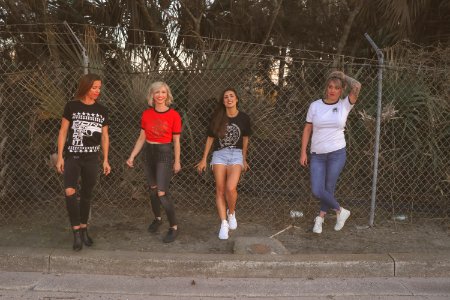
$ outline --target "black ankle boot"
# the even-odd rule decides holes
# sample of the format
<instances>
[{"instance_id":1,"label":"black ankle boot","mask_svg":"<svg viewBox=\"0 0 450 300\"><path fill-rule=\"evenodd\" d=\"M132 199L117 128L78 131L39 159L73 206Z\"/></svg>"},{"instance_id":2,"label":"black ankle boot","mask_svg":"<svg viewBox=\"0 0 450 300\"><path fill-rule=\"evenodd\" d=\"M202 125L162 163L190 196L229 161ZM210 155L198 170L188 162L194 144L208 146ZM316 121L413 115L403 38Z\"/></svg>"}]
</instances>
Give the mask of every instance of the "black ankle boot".
<instances>
[{"instance_id":1,"label":"black ankle boot","mask_svg":"<svg viewBox=\"0 0 450 300\"><path fill-rule=\"evenodd\" d=\"M82 243L80 231L79 229L75 229L77 230L73 230L74 239L73 246L73 250L76 251L80 251L82 248Z\"/></svg>"},{"instance_id":2,"label":"black ankle boot","mask_svg":"<svg viewBox=\"0 0 450 300\"><path fill-rule=\"evenodd\" d=\"M81 239L84 244L85 245L89 247L93 245L93 241L92 238L89 237L87 230L87 228L80 228L80 231Z\"/></svg>"}]
</instances>

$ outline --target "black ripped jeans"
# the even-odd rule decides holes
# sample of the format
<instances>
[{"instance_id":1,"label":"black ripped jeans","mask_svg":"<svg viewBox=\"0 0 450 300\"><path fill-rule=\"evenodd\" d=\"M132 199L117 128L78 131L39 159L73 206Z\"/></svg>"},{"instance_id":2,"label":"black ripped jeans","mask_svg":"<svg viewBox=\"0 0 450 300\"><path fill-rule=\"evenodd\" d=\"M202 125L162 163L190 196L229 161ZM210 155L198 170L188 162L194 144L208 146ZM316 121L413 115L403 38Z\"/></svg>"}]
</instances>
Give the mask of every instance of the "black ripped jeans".
<instances>
[{"instance_id":1,"label":"black ripped jeans","mask_svg":"<svg viewBox=\"0 0 450 300\"><path fill-rule=\"evenodd\" d=\"M66 204L71 226L78 226L81 224L87 224L90 213L90 204L93 190L97 180L99 159L97 154L90 154L86 155L80 154L82 155L71 155L66 157L64 161L64 189L71 188L75 189L75 193L72 195L65 194ZM79 196L80 200L79 202L77 194L79 186L80 186ZM81 177L81 181L80 185L77 183Z\"/></svg>"},{"instance_id":2,"label":"black ripped jeans","mask_svg":"<svg viewBox=\"0 0 450 300\"><path fill-rule=\"evenodd\" d=\"M171 143L165 144L156 144L146 143L145 150L145 157L146 161L145 166L145 171L150 191L150 195L152 210L156 218L157 217L161 217L160 204L164 207L165 211L171 227L177 225L175 213L175 207L172 199L168 195L169 186L173 173L172 166L173 168L173 146ZM166 194L162 196L158 196L158 191Z\"/></svg>"}]
</instances>

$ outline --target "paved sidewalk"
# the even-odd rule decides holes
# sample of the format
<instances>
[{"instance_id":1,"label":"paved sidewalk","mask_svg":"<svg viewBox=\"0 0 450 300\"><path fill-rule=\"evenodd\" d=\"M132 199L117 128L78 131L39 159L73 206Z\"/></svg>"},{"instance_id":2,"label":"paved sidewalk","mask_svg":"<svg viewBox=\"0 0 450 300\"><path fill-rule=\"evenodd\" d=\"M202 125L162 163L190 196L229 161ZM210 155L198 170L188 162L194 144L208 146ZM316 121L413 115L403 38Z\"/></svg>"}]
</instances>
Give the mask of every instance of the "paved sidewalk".
<instances>
[{"instance_id":1,"label":"paved sidewalk","mask_svg":"<svg viewBox=\"0 0 450 300\"><path fill-rule=\"evenodd\" d=\"M0 272L0 299L68 299L107 300L181 299L189 300L198 299L267 299L300 299L327 300L331 299L348 300L397 300L401 299L434 300L450 299L450 278L404 278L400 277L390 278L379 277L357 278L330 278L312 279L286 278L282 279L266 278L229 278L157 277L75 274L45 274L34 272Z\"/></svg>"}]
</instances>

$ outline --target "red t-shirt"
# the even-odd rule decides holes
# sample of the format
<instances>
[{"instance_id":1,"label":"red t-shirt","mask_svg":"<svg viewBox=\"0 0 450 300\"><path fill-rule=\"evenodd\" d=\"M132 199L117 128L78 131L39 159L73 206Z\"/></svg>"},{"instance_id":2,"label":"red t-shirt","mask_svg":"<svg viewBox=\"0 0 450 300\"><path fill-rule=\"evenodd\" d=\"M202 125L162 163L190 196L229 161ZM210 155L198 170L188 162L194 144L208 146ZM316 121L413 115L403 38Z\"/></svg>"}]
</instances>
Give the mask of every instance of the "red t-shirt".
<instances>
[{"instance_id":1,"label":"red t-shirt","mask_svg":"<svg viewBox=\"0 0 450 300\"><path fill-rule=\"evenodd\" d=\"M142 115L141 122L141 128L145 131L146 139L151 142L162 143L172 143L172 136L177 134L181 134L182 126L181 118L178 112L171 108L164 112L157 112L152 106L150 108L144 111Z\"/></svg>"}]
</instances>

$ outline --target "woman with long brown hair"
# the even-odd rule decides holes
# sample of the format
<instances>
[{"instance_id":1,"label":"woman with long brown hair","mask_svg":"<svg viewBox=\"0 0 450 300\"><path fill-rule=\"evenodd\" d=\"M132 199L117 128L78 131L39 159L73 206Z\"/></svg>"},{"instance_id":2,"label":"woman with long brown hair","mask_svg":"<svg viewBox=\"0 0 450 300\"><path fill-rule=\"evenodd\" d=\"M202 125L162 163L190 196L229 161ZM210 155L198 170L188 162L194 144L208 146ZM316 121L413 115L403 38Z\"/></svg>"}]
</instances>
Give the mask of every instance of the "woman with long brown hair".
<instances>
[{"instance_id":1,"label":"woman with long brown hair","mask_svg":"<svg viewBox=\"0 0 450 300\"><path fill-rule=\"evenodd\" d=\"M252 132L250 119L248 115L238 109L238 105L239 99L236 91L231 88L227 88L220 96L214 113L207 131L207 138L202 159L197 165L197 170L200 173L206 170L208 153L213 145L213 153L210 165L214 174L216 186L216 203L218 214L221 220L221 224L218 236L221 239L225 240L229 238L229 230L235 230L237 226L236 214L235 210L238 195L237 190L237 186L240 178L241 172L248 169L247 157L249 138Z\"/></svg>"},{"instance_id":2,"label":"woman with long brown hair","mask_svg":"<svg viewBox=\"0 0 450 300\"><path fill-rule=\"evenodd\" d=\"M65 201L74 237L73 250L77 251L81 250L83 245L92 246L93 240L88 234L87 229L90 212L90 205L93 189L96 183L98 172L98 163L100 148L103 153L103 174L108 175L111 170L108 159L109 149L109 135L108 130L109 122L108 111L104 106L97 102L102 86L101 78L96 74L85 74L81 78L73 101L69 101L65 106L58 138L58 154L56 166L58 172L64 175ZM79 178L81 178L79 201L77 195Z\"/></svg>"}]
</instances>

